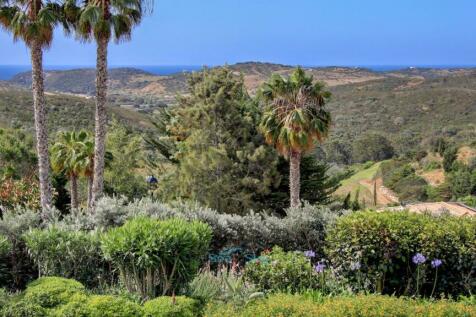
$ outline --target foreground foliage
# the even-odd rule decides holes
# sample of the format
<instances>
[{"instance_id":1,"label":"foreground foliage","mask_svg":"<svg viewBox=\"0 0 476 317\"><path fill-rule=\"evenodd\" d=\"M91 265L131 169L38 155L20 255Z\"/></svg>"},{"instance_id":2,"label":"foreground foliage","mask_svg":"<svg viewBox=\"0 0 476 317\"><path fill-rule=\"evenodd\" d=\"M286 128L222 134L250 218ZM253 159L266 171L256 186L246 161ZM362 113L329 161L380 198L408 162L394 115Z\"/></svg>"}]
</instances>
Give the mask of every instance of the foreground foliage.
<instances>
[{"instance_id":1,"label":"foreground foliage","mask_svg":"<svg viewBox=\"0 0 476 317\"><path fill-rule=\"evenodd\" d=\"M264 300L260 300L242 308L237 310L235 306L229 305L218 306L210 304L204 315L208 317L267 317L298 316L305 317L309 316L330 317L358 317L362 316L369 317L391 316L408 317L441 317L446 316L470 317L476 315L476 307L462 303L446 302L447 301L435 302L420 302L416 300L398 299L400 298L381 296L364 296L327 298L317 302L299 295L292 295L279 294L271 296Z\"/></svg>"},{"instance_id":2,"label":"foreground foliage","mask_svg":"<svg viewBox=\"0 0 476 317\"><path fill-rule=\"evenodd\" d=\"M99 295L86 293L84 287L77 281L54 277L40 279L30 284L25 292L11 297L0 291L0 316L5 317L137 317L224 317L279 317L288 316L359 317L363 316L368 317L392 316L407 317L471 317L476 315L476 306L471 298L457 302L447 300L431 301L375 295L357 295L329 297L324 297L320 292L308 292L303 295L293 295L280 293L251 300L244 304L238 305L234 302L210 301L204 308L199 301L183 296L172 297L164 296L147 301L141 304L120 295Z\"/></svg>"},{"instance_id":3,"label":"foreground foliage","mask_svg":"<svg viewBox=\"0 0 476 317\"><path fill-rule=\"evenodd\" d=\"M153 298L159 294L163 295L170 294L180 290L180 287L190 281L199 269L203 259L206 255L211 237L211 231L208 225L196 221L190 222L180 219L173 219L160 221L149 218L138 218L127 222L121 227L112 229L102 237L102 247L105 257L110 260L119 269L121 280L130 291L139 293L143 298Z\"/></svg>"},{"instance_id":4,"label":"foreground foliage","mask_svg":"<svg viewBox=\"0 0 476 317\"><path fill-rule=\"evenodd\" d=\"M353 281L357 288L365 279L374 287L374 291L390 294L422 294L427 295L444 293L449 295L472 294L476 291L476 221L475 217L461 218L449 216L438 217L401 212L358 212L338 219L336 226L327 233L327 255L338 272Z\"/></svg>"}]
</instances>

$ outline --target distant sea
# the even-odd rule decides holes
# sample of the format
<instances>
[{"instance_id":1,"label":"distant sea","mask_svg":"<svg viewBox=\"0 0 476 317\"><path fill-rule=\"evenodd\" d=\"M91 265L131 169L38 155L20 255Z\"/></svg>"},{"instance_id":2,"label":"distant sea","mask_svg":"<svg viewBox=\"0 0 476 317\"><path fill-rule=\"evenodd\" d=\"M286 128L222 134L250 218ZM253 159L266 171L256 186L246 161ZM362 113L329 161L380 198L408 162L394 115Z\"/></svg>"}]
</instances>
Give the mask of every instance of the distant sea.
<instances>
[{"instance_id":1,"label":"distant sea","mask_svg":"<svg viewBox=\"0 0 476 317\"><path fill-rule=\"evenodd\" d=\"M158 75L167 75L184 72L189 72L196 71L202 69L202 66L186 66L182 65L168 66L135 66L112 66L112 68L116 68L129 67L139 69ZM19 73L30 71L31 67L28 65L21 65L17 66L13 65L0 65L0 80L8 80L12 78ZM94 68L94 66L78 66L71 65L67 66L45 66L45 70L70 70L75 69Z\"/></svg>"},{"instance_id":2,"label":"distant sea","mask_svg":"<svg viewBox=\"0 0 476 317\"><path fill-rule=\"evenodd\" d=\"M140 66L135 65L131 66L112 66L112 68L127 67L136 68L158 75L168 75L176 73L196 71L202 69L203 66L190 65L158 66ZM435 68L439 69L448 68L475 68L476 66L464 65L389 65L359 65L353 66L347 65L346 67L357 67L366 68L378 72L402 70L412 67L423 68ZM0 65L0 80L8 80L15 76L16 74L28 71L31 69L29 65ZM85 68L94 68L94 66L78 66L71 65L67 66L45 66L45 70L67 70ZM304 65L307 67L325 67L323 66L314 66Z\"/></svg>"}]
</instances>

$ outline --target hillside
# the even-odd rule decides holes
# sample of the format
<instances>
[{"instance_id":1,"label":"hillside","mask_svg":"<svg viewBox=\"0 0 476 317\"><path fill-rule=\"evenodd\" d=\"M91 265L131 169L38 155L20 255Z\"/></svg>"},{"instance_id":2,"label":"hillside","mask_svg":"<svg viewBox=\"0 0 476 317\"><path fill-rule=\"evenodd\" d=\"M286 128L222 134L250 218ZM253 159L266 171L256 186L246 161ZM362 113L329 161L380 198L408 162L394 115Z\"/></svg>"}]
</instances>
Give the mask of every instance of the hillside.
<instances>
[{"instance_id":1,"label":"hillside","mask_svg":"<svg viewBox=\"0 0 476 317\"><path fill-rule=\"evenodd\" d=\"M444 135L462 143L474 141L476 134L476 70L454 73L450 76L420 77L401 77L390 75L386 79L331 87L334 96L328 107L333 115L334 124L331 135L331 139L351 142L357 136L370 131L374 131L385 134L393 141L398 150L410 146L415 145L434 135Z\"/></svg>"},{"instance_id":2,"label":"hillside","mask_svg":"<svg viewBox=\"0 0 476 317\"><path fill-rule=\"evenodd\" d=\"M110 101L117 105L131 105L137 108L147 109L151 106L156 106L173 103L177 94L186 92L187 79L185 73L179 73L167 76L157 76L144 71L132 68L114 68L110 70L109 79ZM93 96L95 91L95 71L91 69L79 69L64 71L45 71L45 84L46 90L50 91ZM306 70L330 86L333 86L385 78L383 75L359 68L328 67L324 68L307 68ZM250 93L254 93L258 87L274 73L288 75L294 67L278 64L248 62L228 66L238 74L243 74L246 85ZM31 72L17 74L9 83L28 88L31 86Z\"/></svg>"},{"instance_id":3,"label":"hillside","mask_svg":"<svg viewBox=\"0 0 476 317\"><path fill-rule=\"evenodd\" d=\"M92 100L85 98L68 95L47 93L47 104L49 131L53 132L64 129L78 129L85 128L92 129L94 122L94 104ZM13 87L9 84L0 82L0 127L9 126L22 126L28 130L32 130L34 125L33 120L32 97L30 90ZM144 114L119 107L114 107L108 106L109 116L114 116L119 120L132 127L139 129L144 129L150 126L149 120Z\"/></svg>"},{"instance_id":4,"label":"hillside","mask_svg":"<svg viewBox=\"0 0 476 317\"><path fill-rule=\"evenodd\" d=\"M420 69L416 68L390 72L375 72L361 68L325 67L305 69L317 79L325 82L334 94L329 106L334 122L329 141L335 141L349 145L360 135L369 131L376 131L387 136L395 146L397 151L401 153L413 148L433 135L445 135L463 144L475 139L476 133L476 69ZM165 76L157 76L140 70L129 68L119 68L110 70L110 103L124 109L151 112L155 107L174 103L176 94L186 92L187 74L181 73ZM48 91L91 96L94 92L94 69L81 69L69 71L46 71L46 87ZM251 94L274 73L287 75L293 70L292 66L267 63L248 62L228 66L238 74L242 74L246 85ZM31 85L30 73L22 73L11 79L10 84L27 87Z\"/></svg>"}]
</instances>

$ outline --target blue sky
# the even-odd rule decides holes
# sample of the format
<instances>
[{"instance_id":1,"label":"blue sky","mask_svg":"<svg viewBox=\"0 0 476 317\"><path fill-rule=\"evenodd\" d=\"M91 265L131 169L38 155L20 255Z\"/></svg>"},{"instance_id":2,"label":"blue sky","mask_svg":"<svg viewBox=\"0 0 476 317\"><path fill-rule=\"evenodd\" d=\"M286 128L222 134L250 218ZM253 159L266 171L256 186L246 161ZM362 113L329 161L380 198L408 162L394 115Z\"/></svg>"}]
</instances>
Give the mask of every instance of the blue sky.
<instances>
[{"instance_id":1,"label":"blue sky","mask_svg":"<svg viewBox=\"0 0 476 317\"><path fill-rule=\"evenodd\" d=\"M476 0L266 0L156 0L154 12L134 32L132 42L110 46L110 65L214 65L252 60L305 65L476 65ZM53 47L45 54L45 65L95 65L95 48L93 44L84 45L63 36L62 31L57 31ZM13 44L10 35L0 30L0 64L19 65L29 64L28 50L20 43Z\"/></svg>"}]
</instances>

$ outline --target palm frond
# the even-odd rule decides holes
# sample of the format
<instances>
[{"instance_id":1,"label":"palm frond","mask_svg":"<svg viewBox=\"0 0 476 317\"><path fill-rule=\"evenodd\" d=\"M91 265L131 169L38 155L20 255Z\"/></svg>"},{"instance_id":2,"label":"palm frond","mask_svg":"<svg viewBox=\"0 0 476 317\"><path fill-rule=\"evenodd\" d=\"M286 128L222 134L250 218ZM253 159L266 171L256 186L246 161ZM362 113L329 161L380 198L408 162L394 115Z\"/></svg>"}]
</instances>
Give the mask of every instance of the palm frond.
<instances>
[{"instance_id":1,"label":"palm frond","mask_svg":"<svg viewBox=\"0 0 476 317\"><path fill-rule=\"evenodd\" d=\"M329 112L325 109L325 105L330 97L330 92L324 90L325 86L321 83L314 83L312 76L307 76L302 68L297 68L288 79L278 75L273 75L268 82L263 85L260 91L260 97L264 100L267 110L263 116L261 128L267 142L275 147L283 156L287 157L292 152L305 152L313 148L315 141L322 142L327 135L331 124L331 117Z\"/></svg>"}]
</instances>

